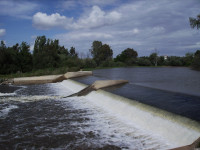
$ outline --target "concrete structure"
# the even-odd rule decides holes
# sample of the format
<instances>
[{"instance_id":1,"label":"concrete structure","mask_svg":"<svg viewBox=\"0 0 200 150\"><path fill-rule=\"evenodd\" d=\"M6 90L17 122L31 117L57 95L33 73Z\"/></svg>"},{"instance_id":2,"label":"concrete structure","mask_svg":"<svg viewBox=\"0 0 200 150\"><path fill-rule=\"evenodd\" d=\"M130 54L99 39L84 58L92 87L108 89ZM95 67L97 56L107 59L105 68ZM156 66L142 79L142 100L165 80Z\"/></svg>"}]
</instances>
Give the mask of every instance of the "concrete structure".
<instances>
[{"instance_id":1,"label":"concrete structure","mask_svg":"<svg viewBox=\"0 0 200 150\"><path fill-rule=\"evenodd\" d=\"M51 83L60 82L66 79L74 78L76 77L92 75L92 71L81 71L77 72L67 72L66 74L62 75L54 75L40 76L30 77L26 77L16 78L12 79L12 82L10 82L11 84L20 85L38 84Z\"/></svg>"},{"instance_id":2,"label":"concrete structure","mask_svg":"<svg viewBox=\"0 0 200 150\"><path fill-rule=\"evenodd\" d=\"M200 136L197 140L192 143L192 144L180 147L172 149L170 150L199 150L200 148Z\"/></svg>"},{"instance_id":3,"label":"concrete structure","mask_svg":"<svg viewBox=\"0 0 200 150\"><path fill-rule=\"evenodd\" d=\"M65 74L64 75L65 79L67 79L79 77L81 76L92 75L92 71L80 71L76 72L68 72Z\"/></svg>"},{"instance_id":4,"label":"concrete structure","mask_svg":"<svg viewBox=\"0 0 200 150\"><path fill-rule=\"evenodd\" d=\"M128 83L128 81L126 80L97 80L99 81L95 81L92 85L95 90L96 90L107 87L116 85Z\"/></svg>"},{"instance_id":5,"label":"concrete structure","mask_svg":"<svg viewBox=\"0 0 200 150\"><path fill-rule=\"evenodd\" d=\"M99 80L95 81L92 85L90 85L78 92L68 96L66 97L78 96L82 96L86 95L92 91L108 87L127 83L129 82L126 80Z\"/></svg>"}]
</instances>

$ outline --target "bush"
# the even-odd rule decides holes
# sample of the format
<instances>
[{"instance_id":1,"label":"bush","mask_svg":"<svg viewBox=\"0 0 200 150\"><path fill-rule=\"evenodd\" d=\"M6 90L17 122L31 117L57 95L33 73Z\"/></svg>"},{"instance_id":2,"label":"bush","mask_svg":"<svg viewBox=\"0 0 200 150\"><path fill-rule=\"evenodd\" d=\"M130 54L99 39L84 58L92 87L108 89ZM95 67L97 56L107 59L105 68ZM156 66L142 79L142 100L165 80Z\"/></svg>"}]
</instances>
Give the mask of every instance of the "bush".
<instances>
[{"instance_id":1,"label":"bush","mask_svg":"<svg viewBox=\"0 0 200 150\"><path fill-rule=\"evenodd\" d=\"M138 58L137 64L140 66L151 66L152 65L149 59L144 57L139 57L141 58Z\"/></svg>"},{"instance_id":2,"label":"bush","mask_svg":"<svg viewBox=\"0 0 200 150\"><path fill-rule=\"evenodd\" d=\"M97 66L96 62L92 59L88 58L87 58L83 60L83 68L96 68Z\"/></svg>"}]
</instances>

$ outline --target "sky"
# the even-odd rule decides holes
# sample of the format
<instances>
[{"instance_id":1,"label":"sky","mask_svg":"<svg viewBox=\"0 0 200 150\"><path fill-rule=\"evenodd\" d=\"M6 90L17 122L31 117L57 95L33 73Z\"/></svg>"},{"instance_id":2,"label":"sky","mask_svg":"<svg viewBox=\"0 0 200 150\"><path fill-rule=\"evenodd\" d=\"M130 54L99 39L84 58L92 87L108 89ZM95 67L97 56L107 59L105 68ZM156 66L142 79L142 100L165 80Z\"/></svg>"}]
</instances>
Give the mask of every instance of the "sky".
<instances>
[{"instance_id":1,"label":"sky","mask_svg":"<svg viewBox=\"0 0 200 150\"><path fill-rule=\"evenodd\" d=\"M30 44L31 50L33 50L34 42L37 36L45 35L47 38L54 39L59 39L60 45L64 45L69 50L72 45L79 54L86 55L91 48L92 42L96 40L100 41L104 44L110 45L115 57L117 55L127 48L132 48L137 51L139 56L148 56L154 52L158 52L158 55L179 56L183 56L189 52L194 52L198 49L200 49L200 30L192 29L189 22L189 17L196 17L200 12L200 0L0 0L0 40L4 40L7 46L11 46L17 43L24 41Z\"/></svg>"}]
</instances>

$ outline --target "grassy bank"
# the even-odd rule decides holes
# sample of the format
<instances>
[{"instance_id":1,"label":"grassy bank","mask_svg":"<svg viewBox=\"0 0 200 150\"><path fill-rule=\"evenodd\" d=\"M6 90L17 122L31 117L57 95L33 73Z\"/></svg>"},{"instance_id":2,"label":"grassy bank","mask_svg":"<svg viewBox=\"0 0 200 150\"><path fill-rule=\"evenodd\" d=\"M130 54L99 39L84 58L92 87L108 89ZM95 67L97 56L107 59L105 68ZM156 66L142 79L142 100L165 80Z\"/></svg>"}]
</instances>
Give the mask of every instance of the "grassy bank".
<instances>
[{"instance_id":1,"label":"grassy bank","mask_svg":"<svg viewBox=\"0 0 200 150\"><path fill-rule=\"evenodd\" d=\"M19 73L4 75L0 75L0 79L7 79L11 78L24 77L37 76L48 75L52 75L63 74L70 71L77 71L80 69L76 67L69 68L65 67L61 67L59 68L48 68L44 69L34 70L30 72L23 73Z\"/></svg>"}]
</instances>

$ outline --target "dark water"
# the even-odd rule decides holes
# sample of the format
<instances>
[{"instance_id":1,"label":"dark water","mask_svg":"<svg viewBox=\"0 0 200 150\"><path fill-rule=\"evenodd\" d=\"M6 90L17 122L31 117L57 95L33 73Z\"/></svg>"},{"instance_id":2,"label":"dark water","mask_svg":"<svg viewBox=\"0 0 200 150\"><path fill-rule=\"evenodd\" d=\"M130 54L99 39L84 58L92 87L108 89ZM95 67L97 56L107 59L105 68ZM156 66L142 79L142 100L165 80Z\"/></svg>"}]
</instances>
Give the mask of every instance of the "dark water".
<instances>
[{"instance_id":1,"label":"dark water","mask_svg":"<svg viewBox=\"0 0 200 150\"><path fill-rule=\"evenodd\" d=\"M159 67L155 68L143 67L136 67L132 68L125 68L103 69L93 71L93 76L85 77L74 79L80 82L87 84L92 84L95 80L116 79L124 79L129 81L129 83L125 85L119 87L111 88L107 88L106 90L113 93L132 99L136 100L149 105L166 110L170 112L184 116L200 122L200 72L192 70L188 68L182 67Z\"/></svg>"},{"instance_id":2,"label":"dark water","mask_svg":"<svg viewBox=\"0 0 200 150\"><path fill-rule=\"evenodd\" d=\"M51 95L56 95L57 93L54 88L54 84L45 84L41 85L34 85L21 87L21 89L17 91L15 95L10 97L0 97L0 150L27 149L66 149L75 150L98 149L96 150L117 149L115 150L122 149L111 142L103 143L98 143L100 140L101 128L93 127L93 121L90 116L92 115L91 112L86 109L77 108L72 105L71 100L62 100L59 98L51 98ZM5 86L1 88L7 93L14 91L13 86ZM22 101L22 97L26 97L24 101ZM47 97L43 97L44 95L48 95ZM20 88L18 86L15 90Z\"/></svg>"}]
</instances>

